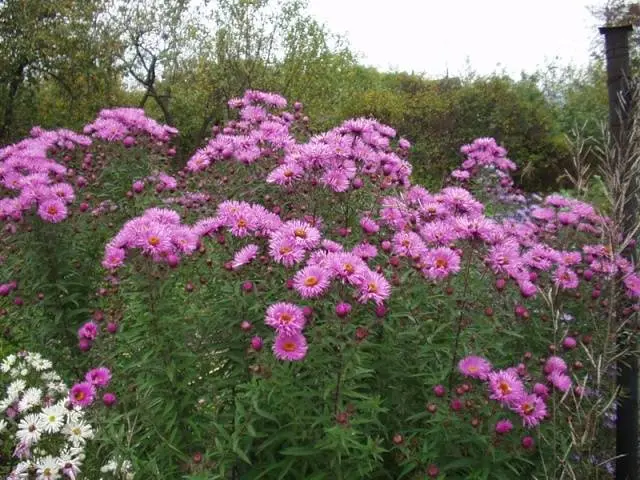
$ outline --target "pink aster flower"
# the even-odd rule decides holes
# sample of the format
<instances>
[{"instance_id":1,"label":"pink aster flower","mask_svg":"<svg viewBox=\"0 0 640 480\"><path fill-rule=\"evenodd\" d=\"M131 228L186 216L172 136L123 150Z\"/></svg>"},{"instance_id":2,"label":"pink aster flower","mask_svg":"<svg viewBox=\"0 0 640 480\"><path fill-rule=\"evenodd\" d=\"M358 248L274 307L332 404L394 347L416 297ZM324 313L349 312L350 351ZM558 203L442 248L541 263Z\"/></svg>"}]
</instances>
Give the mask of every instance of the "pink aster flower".
<instances>
[{"instance_id":1,"label":"pink aster flower","mask_svg":"<svg viewBox=\"0 0 640 480\"><path fill-rule=\"evenodd\" d=\"M412 258L417 257L426 252L426 247L419 235L414 232L399 232L394 235L392 241L392 251L397 255Z\"/></svg>"},{"instance_id":2,"label":"pink aster flower","mask_svg":"<svg viewBox=\"0 0 640 480\"><path fill-rule=\"evenodd\" d=\"M547 378L556 389L562 392L568 391L572 387L572 382L570 377L562 373L557 370L554 370L549 374Z\"/></svg>"},{"instance_id":3,"label":"pink aster flower","mask_svg":"<svg viewBox=\"0 0 640 480\"><path fill-rule=\"evenodd\" d=\"M482 380L486 380L492 368L491 363L482 357L476 356L467 356L459 361L458 366L458 370L465 376Z\"/></svg>"},{"instance_id":4,"label":"pink aster flower","mask_svg":"<svg viewBox=\"0 0 640 480\"><path fill-rule=\"evenodd\" d=\"M373 300L376 304L380 304L389 297L391 290L389 283L382 275L372 271L367 268L362 270L362 273L358 274L360 294L358 301L361 303L365 303L370 300Z\"/></svg>"},{"instance_id":5,"label":"pink aster flower","mask_svg":"<svg viewBox=\"0 0 640 480\"><path fill-rule=\"evenodd\" d=\"M640 297L640 277L636 274L629 274L624 279L624 284L627 289L628 295L633 298Z\"/></svg>"},{"instance_id":6,"label":"pink aster flower","mask_svg":"<svg viewBox=\"0 0 640 480\"><path fill-rule=\"evenodd\" d=\"M557 356L550 356L546 362L544 368L544 373L548 375L557 370L559 373L565 373L568 369L565 361L561 358Z\"/></svg>"},{"instance_id":7,"label":"pink aster flower","mask_svg":"<svg viewBox=\"0 0 640 480\"><path fill-rule=\"evenodd\" d=\"M579 280L577 274L572 270L561 264L556 270L553 275L555 285L563 289L576 289L579 285Z\"/></svg>"},{"instance_id":8,"label":"pink aster flower","mask_svg":"<svg viewBox=\"0 0 640 480\"><path fill-rule=\"evenodd\" d=\"M365 233L370 235L377 233L380 229L380 227L374 220L367 216L365 216L360 219L360 225Z\"/></svg>"},{"instance_id":9,"label":"pink aster flower","mask_svg":"<svg viewBox=\"0 0 640 480\"><path fill-rule=\"evenodd\" d=\"M376 247L368 243L364 242L357 245L352 249L352 254L356 255L366 261L376 257L378 252Z\"/></svg>"},{"instance_id":10,"label":"pink aster flower","mask_svg":"<svg viewBox=\"0 0 640 480\"><path fill-rule=\"evenodd\" d=\"M344 250L344 248L340 243L327 239L323 239L321 243L322 248L328 251L329 252L340 252Z\"/></svg>"},{"instance_id":11,"label":"pink aster flower","mask_svg":"<svg viewBox=\"0 0 640 480\"><path fill-rule=\"evenodd\" d=\"M435 248L427 251L423 258L424 262L423 274L428 278L435 280L439 280L444 278L453 273L457 273L460 269L460 258L456 252L449 248L445 247Z\"/></svg>"},{"instance_id":12,"label":"pink aster flower","mask_svg":"<svg viewBox=\"0 0 640 480\"><path fill-rule=\"evenodd\" d=\"M249 263L256 258L259 247L254 244L249 244L240 250L235 254L233 259L232 264L233 269L237 269L240 267Z\"/></svg>"},{"instance_id":13,"label":"pink aster flower","mask_svg":"<svg viewBox=\"0 0 640 480\"><path fill-rule=\"evenodd\" d=\"M108 385L111 379L111 373L109 369L105 367L99 367L89 371L85 376L85 380L91 384L95 387L103 387Z\"/></svg>"},{"instance_id":14,"label":"pink aster flower","mask_svg":"<svg viewBox=\"0 0 640 480\"><path fill-rule=\"evenodd\" d=\"M310 249L314 248L319 244L321 236L319 231L308 223L303 221L293 220L288 222L287 222L280 228L279 233L293 239L297 245L301 245L304 249Z\"/></svg>"},{"instance_id":15,"label":"pink aster flower","mask_svg":"<svg viewBox=\"0 0 640 480\"><path fill-rule=\"evenodd\" d=\"M504 434L508 433L513 429L513 425L511 421L507 419L504 419L497 422L495 428L496 433L500 434Z\"/></svg>"},{"instance_id":16,"label":"pink aster flower","mask_svg":"<svg viewBox=\"0 0 640 480\"><path fill-rule=\"evenodd\" d=\"M273 347L274 354L279 360L292 361L300 361L306 356L308 348L306 338L300 332L288 333L280 332L276 337Z\"/></svg>"},{"instance_id":17,"label":"pink aster flower","mask_svg":"<svg viewBox=\"0 0 640 480\"><path fill-rule=\"evenodd\" d=\"M489 385L489 389L491 393L490 398L498 401L505 405L509 405L520 398L524 395L524 386L514 371L502 370L503 371L492 372L488 375Z\"/></svg>"},{"instance_id":18,"label":"pink aster flower","mask_svg":"<svg viewBox=\"0 0 640 480\"><path fill-rule=\"evenodd\" d=\"M353 253L341 252L331 254L328 258L328 265L332 272L336 277L344 282L354 285L359 284L360 282L359 274L368 268L364 261L359 257Z\"/></svg>"},{"instance_id":19,"label":"pink aster flower","mask_svg":"<svg viewBox=\"0 0 640 480\"><path fill-rule=\"evenodd\" d=\"M51 191L54 195L62 200L66 203L72 203L75 198L73 187L69 184L65 183L58 183L50 187Z\"/></svg>"},{"instance_id":20,"label":"pink aster flower","mask_svg":"<svg viewBox=\"0 0 640 480\"><path fill-rule=\"evenodd\" d=\"M70 389L69 394L69 399L72 404L76 406L85 407L91 405L95 398L95 388L91 383L87 382L82 382L77 384L76 384Z\"/></svg>"},{"instance_id":21,"label":"pink aster flower","mask_svg":"<svg viewBox=\"0 0 640 480\"><path fill-rule=\"evenodd\" d=\"M93 341L98 336L99 328L97 324L93 322L86 322L78 331L78 336L81 340L83 338Z\"/></svg>"},{"instance_id":22,"label":"pink aster flower","mask_svg":"<svg viewBox=\"0 0 640 480\"><path fill-rule=\"evenodd\" d=\"M312 265L300 270L295 276L293 280L293 284L296 291L304 298L315 298L320 296L326 292L330 284L330 272L321 267Z\"/></svg>"},{"instance_id":23,"label":"pink aster flower","mask_svg":"<svg viewBox=\"0 0 640 480\"><path fill-rule=\"evenodd\" d=\"M266 324L276 329L280 332L287 333L292 333L301 331L305 324L305 317L302 309L296 305L289 303L280 302L272 305L267 309L265 320Z\"/></svg>"},{"instance_id":24,"label":"pink aster flower","mask_svg":"<svg viewBox=\"0 0 640 480\"><path fill-rule=\"evenodd\" d=\"M294 162L289 162L279 166L268 175L266 179L267 183L274 183L278 185L289 185L301 178L304 172L300 166Z\"/></svg>"},{"instance_id":25,"label":"pink aster flower","mask_svg":"<svg viewBox=\"0 0 640 480\"><path fill-rule=\"evenodd\" d=\"M107 246L102 264L103 267L107 269L115 269L123 265L125 256L125 250L121 248L111 247Z\"/></svg>"},{"instance_id":26,"label":"pink aster flower","mask_svg":"<svg viewBox=\"0 0 640 480\"><path fill-rule=\"evenodd\" d=\"M304 248L295 242L292 238L279 233L273 236L272 236L269 242L269 255L277 262L289 267L300 262L304 259L306 252Z\"/></svg>"},{"instance_id":27,"label":"pink aster flower","mask_svg":"<svg viewBox=\"0 0 640 480\"><path fill-rule=\"evenodd\" d=\"M520 415L523 421L523 425L530 428L538 425L545 417L547 412L545 403L543 399L534 394L524 395L512 403L511 409Z\"/></svg>"},{"instance_id":28,"label":"pink aster flower","mask_svg":"<svg viewBox=\"0 0 640 480\"><path fill-rule=\"evenodd\" d=\"M65 202L58 198L52 198L46 200L41 203L38 209L38 215L44 220L51 223L59 223L67 217L68 213Z\"/></svg>"}]
</instances>

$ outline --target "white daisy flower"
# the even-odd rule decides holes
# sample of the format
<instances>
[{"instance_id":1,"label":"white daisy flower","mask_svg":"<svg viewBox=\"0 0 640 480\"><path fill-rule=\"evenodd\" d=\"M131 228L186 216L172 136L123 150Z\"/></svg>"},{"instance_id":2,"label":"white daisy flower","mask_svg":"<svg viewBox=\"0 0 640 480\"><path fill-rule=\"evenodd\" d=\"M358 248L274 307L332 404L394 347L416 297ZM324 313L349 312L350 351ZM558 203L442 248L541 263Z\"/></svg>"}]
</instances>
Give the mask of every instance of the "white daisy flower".
<instances>
[{"instance_id":1,"label":"white daisy flower","mask_svg":"<svg viewBox=\"0 0 640 480\"><path fill-rule=\"evenodd\" d=\"M41 436L42 431L42 427L39 415L37 414L27 414L20 422L18 426L18 430L16 433L16 438L27 445L32 445L38 442Z\"/></svg>"},{"instance_id":2,"label":"white daisy flower","mask_svg":"<svg viewBox=\"0 0 640 480\"><path fill-rule=\"evenodd\" d=\"M44 432L52 434L60 431L63 426L66 413L66 409L56 404L49 407L43 408L40 414Z\"/></svg>"},{"instance_id":3,"label":"white daisy flower","mask_svg":"<svg viewBox=\"0 0 640 480\"><path fill-rule=\"evenodd\" d=\"M84 417L84 413L79 406L74 406L71 410L67 409L68 420L68 423L81 423Z\"/></svg>"},{"instance_id":4,"label":"white daisy flower","mask_svg":"<svg viewBox=\"0 0 640 480\"><path fill-rule=\"evenodd\" d=\"M7 395L11 403L12 402L19 398L20 393L26 389L26 382L23 380L15 380L8 386L7 391Z\"/></svg>"},{"instance_id":5,"label":"white daisy flower","mask_svg":"<svg viewBox=\"0 0 640 480\"><path fill-rule=\"evenodd\" d=\"M33 465L31 461L22 461L16 466L12 472L13 475L17 478L28 478L28 475L29 471Z\"/></svg>"},{"instance_id":6,"label":"white daisy flower","mask_svg":"<svg viewBox=\"0 0 640 480\"><path fill-rule=\"evenodd\" d=\"M41 404L42 394L42 390L38 388L32 387L24 391L24 394L18 404L18 411L22 412L26 411L35 406Z\"/></svg>"},{"instance_id":7,"label":"white daisy flower","mask_svg":"<svg viewBox=\"0 0 640 480\"><path fill-rule=\"evenodd\" d=\"M69 441L75 446L84 445L87 439L93 438L93 431L91 426L83 422L77 422L79 423L72 422L74 423L68 423L63 429L63 433L67 436Z\"/></svg>"},{"instance_id":8,"label":"white daisy flower","mask_svg":"<svg viewBox=\"0 0 640 480\"><path fill-rule=\"evenodd\" d=\"M37 480L55 480L61 478L59 471L60 470L57 459L49 455L40 459L39 459L36 465L37 471Z\"/></svg>"},{"instance_id":9,"label":"white daisy flower","mask_svg":"<svg viewBox=\"0 0 640 480\"><path fill-rule=\"evenodd\" d=\"M1 433L6 429L7 425L7 424L6 420L2 419L0 419L0 433Z\"/></svg>"},{"instance_id":10,"label":"white daisy flower","mask_svg":"<svg viewBox=\"0 0 640 480\"><path fill-rule=\"evenodd\" d=\"M41 358L33 359L31 360L31 364L33 368L37 371L41 371L50 369L52 367L52 363L49 360Z\"/></svg>"},{"instance_id":11,"label":"white daisy flower","mask_svg":"<svg viewBox=\"0 0 640 480\"><path fill-rule=\"evenodd\" d=\"M84 457L81 453L82 449L75 448L68 448L61 451L57 460L59 467L64 475L72 479L75 479L80 471L80 466L82 465L82 461Z\"/></svg>"},{"instance_id":12,"label":"white daisy flower","mask_svg":"<svg viewBox=\"0 0 640 480\"><path fill-rule=\"evenodd\" d=\"M1 401L0 402L0 413L4 412L9 406L13 403L11 399L7 397Z\"/></svg>"},{"instance_id":13,"label":"white daisy flower","mask_svg":"<svg viewBox=\"0 0 640 480\"><path fill-rule=\"evenodd\" d=\"M41 377L44 381L53 382L59 382L62 380L61 378L56 372L52 371L47 371L42 373Z\"/></svg>"},{"instance_id":14,"label":"white daisy flower","mask_svg":"<svg viewBox=\"0 0 640 480\"><path fill-rule=\"evenodd\" d=\"M15 362L17 357L13 354L11 354L4 359L0 365L0 371L7 374Z\"/></svg>"}]
</instances>

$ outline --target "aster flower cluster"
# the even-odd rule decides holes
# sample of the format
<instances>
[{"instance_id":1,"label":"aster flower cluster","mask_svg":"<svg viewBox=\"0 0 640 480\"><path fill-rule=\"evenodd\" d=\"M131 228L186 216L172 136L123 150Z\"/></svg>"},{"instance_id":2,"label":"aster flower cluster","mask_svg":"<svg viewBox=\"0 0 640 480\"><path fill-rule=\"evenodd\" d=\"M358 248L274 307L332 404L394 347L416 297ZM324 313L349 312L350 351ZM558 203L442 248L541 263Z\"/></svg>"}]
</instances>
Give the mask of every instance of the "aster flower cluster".
<instances>
[{"instance_id":1,"label":"aster flower cluster","mask_svg":"<svg viewBox=\"0 0 640 480\"><path fill-rule=\"evenodd\" d=\"M231 121L221 130L216 127L214 136L204 148L197 150L187 163L186 170L193 172L205 170L213 163L226 160L233 160L245 164L251 164L262 158L270 157L273 153L293 145L295 141L289 130L295 119L294 115L288 112L280 112L287 104L286 99L277 94L254 91L247 91L243 98L229 100L229 106L234 109L238 109L240 119Z\"/></svg>"},{"instance_id":2,"label":"aster flower cluster","mask_svg":"<svg viewBox=\"0 0 640 480\"><path fill-rule=\"evenodd\" d=\"M406 141L399 145L397 151L392 148L391 141L396 135L395 129L371 119L360 118L346 121L340 126L325 133L311 138L309 142L305 144L290 146L281 162L267 177L266 182L285 186L289 186L301 179L322 185L334 192L344 192L350 189L357 189L363 186L363 177L367 177L384 188L395 186L408 186L412 169L411 165L404 157L409 146Z\"/></svg>"},{"instance_id":3,"label":"aster flower cluster","mask_svg":"<svg viewBox=\"0 0 640 480\"><path fill-rule=\"evenodd\" d=\"M91 139L68 130L46 131L36 127L31 132L32 136L12 145L0 149L0 183L7 191L17 194L0 199L0 219L17 221L21 219L24 213L34 208L44 221L57 223L65 219L68 214L67 206L75 200L74 187L65 181L69 169L52 156L56 153L72 151L78 147L85 148L91 144Z\"/></svg>"},{"instance_id":4,"label":"aster flower cluster","mask_svg":"<svg viewBox=\"0 0 640 480\"><path fill-rule=\"evenodd\" d=\"M566 392L572 387L572 380L567 374L567 365L560 357L554 356L549 358L546 362L543 370L546 377L546 383L535 383L529 392L525 384L525 380L531 381L531 377L524 364L503 370L495 370L490 362L482 357L472 355L464 358L458 363L458 371L466 377L480 380L486 383L490 399L497 401L504 407L519 415L525 428L530 428L536 426L547 417L546 401L550 395L550 387L562 393Z\"/></svg>"},{"instance_id":5,"label":"aster flower cluster","mask_svg":"<svg viewBox=\"0 0 640 480\"><path fill-rule=\"evenodd\" d=\"M459 169L454 170L451 175L454 179L465 181L470 179L477 175L484 169L489 169L495 171L500 178L500 186L505 187L512 186L512 182L509 172L517 170L516 164L507 157L507 150L498 145L494 138L477 138L471 144L463 145L460 150L465 157Z\"/></svg>"},{"instance_id":6,"label":"aster flower cluster","mask_svg":"<svg viewBox=\"0 0 640 480\"><path fill-rule=\"evenodd\" d=\"M72 405L85 408L93 404L100 389L107 387L111 380L112 375L109 369L105 367L98 367L88 371L85 376L85 381L74 384L69 391L69 401ZM116 398L113 393L107 392L103 394L103 401L106 406L110 407L116 402Z\"/></svg>"},{"instance_id":7,"label":"aster flower cluster","mask_svg":"<svg viewBox=\"0 0 640 480\"><path fill-rule=\"evenodd\" d=\"M140 250L142 254L150 257L156 262L162 262L174 267L178 265L182 256L192 254L198 246L199 236L196 229L182 224L178 213L170 209L158 208L152 208L145 211L142 216L133 219L127 222L105 248L105 255L102 263L103 267L112 270L121 267L129 250Z\"/></svg>"},{"instance_id":8,"label":"aster flower cluster","mask_svg":"<svg viewBox=\"0 0 640 480\"><path fill-rule=\"evenodd\" d=\"M471 244L476 252L483 252L484 263L504 287L508 280L514 280L524 298L535 296L540 283L544 278L539 275L547 272L549 280L560 289L577 289L580 283L580 273L587 282L598 276L606 279L617 273L623 274L629 295L638 296L640 283L632 265L620 255L614 255L601 245L586 245L580 250L567 251L555 249L552 245L561 243L559 237L563 230L578 231L587 236L598 238L607 219L599 215L592 206L587 203L553 194L543 199L541 206L533 207L528 215L519 220L508 218L499 220L485 216L483 204L477 201L469 190L459 187L447 187L437 193L431 193L419 186L412 186L401 194L382 198L377 217L369 212L360 218L360 226L366 235L380 234L386 238L381 243L383 250L399 258L406 258L429 280L440 281L460 271L462 254L465 246Z\"/></svg>"},{"instance_id":9,"label":"aster flower cluster","mask_svg":"<svg viewBox=\"0 0 640 480\"><path fill-rule=\"evenodd\" d=\"M68 401L68 390L61 378L52 368L52 363L37 353L26 352L6 356L0 364L0 377L2 385L7 385L4 397L0 396L0 444L16 445L11 454L15 461L7 479L12 480L31 478L45 479L78 478L83 461L86 442L93 437L93 427L84 419L85 413L81 407Z\"/></svg>"},{"instance_id":10,"label":"aster flower cluster","mask_svg":"<svg viewBox=\"0 0 640 480\"><path fill-rule=\"evenodd\" d=\"M165 143L169 142L178 132L178 130L167 125L162 125L151 118L147 117L143 109L135 108L119 107L121 108L105 109L100 111L95 121L85 126L83 131L86 135L90 135L101 140L112 142L122 142L126 146L134 146L137 142L137 138L147 136L156 142Z\"/></svg>"}]
</instances>

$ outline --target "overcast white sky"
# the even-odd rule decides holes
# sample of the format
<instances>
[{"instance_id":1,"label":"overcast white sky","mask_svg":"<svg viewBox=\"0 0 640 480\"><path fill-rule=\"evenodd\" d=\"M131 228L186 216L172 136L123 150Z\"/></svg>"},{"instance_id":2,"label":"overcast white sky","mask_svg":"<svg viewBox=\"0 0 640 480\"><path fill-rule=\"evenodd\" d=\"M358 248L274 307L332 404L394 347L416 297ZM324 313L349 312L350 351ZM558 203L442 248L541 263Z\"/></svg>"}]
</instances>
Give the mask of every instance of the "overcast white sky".
<instances>
[{"instance_id":1,"label":"overcast white sky","mask_svg":"<svg viewBox=\"0 0 640 480\"><path fill-rule=\"evenodd\" d=\"M516 78L522 70L532 72L557 57L560 63L586 64L589 59L589 50L598 35L595 20L587 8L604 0L309 0L310 13L333 31L347 37L352 48L361 54L362 63L382 69L412 71L434 77L441 76L448 72L453 75L466 72L468 63L477 73L484 74L503 69Z\"/></svg>"}]
</instances>

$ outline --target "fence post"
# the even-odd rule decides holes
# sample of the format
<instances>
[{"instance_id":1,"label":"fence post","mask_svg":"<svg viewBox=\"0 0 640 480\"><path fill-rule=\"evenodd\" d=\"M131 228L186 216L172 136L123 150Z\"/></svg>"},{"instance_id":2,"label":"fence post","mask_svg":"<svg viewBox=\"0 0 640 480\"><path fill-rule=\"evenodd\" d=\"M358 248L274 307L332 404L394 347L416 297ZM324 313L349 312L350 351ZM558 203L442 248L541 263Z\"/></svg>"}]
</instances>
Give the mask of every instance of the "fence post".
<instances>
[{"instance_id":1,"label":"fence post","mask_svg":"<svg viewBox=\"0 0 640 480\"><path fill-rule=\"evenodd\" d=\"M616 480L638 480L638 359L633 353L618 361L617 368L617 385L622 395L618 403L616 429ZM612 139L619 148L617 155L622 155L626 150L625 139L629 108L622 105L622 101L629 98L628 91L630 83L629 35L633 26L626 25L615 27L601 27L600 32L605 38L609 108L609 124ZM629 234L637 216L637 202L635 198L636 187L632 186L629 189L635 197L624 205L624 216L623 235Z\"/></svg>"}]
</instances>

